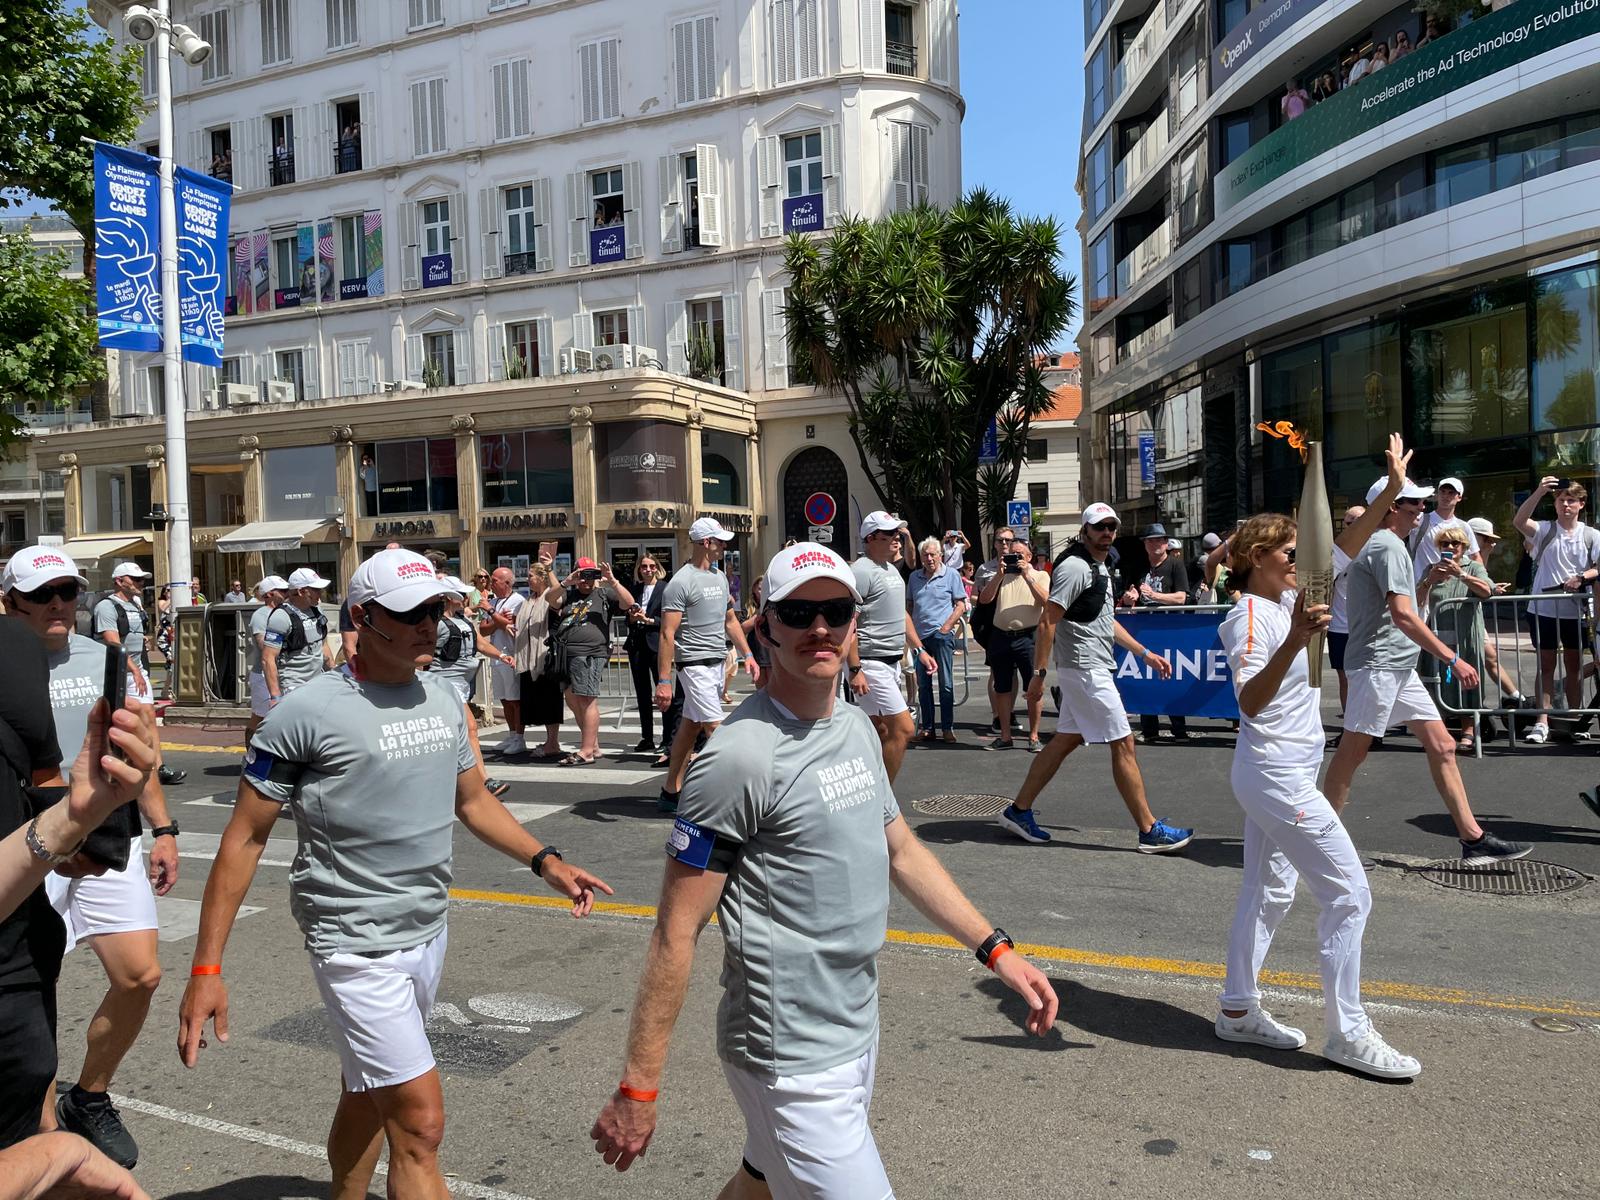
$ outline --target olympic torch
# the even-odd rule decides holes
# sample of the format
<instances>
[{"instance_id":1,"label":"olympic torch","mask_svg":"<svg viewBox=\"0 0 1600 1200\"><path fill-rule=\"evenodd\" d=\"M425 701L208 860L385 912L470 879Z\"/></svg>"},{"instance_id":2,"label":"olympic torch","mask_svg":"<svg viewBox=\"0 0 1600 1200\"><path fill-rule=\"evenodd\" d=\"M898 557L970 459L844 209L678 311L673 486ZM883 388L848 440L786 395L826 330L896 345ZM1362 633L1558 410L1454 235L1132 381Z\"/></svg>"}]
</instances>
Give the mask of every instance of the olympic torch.
<instances>
[{"instance_id":1,"label":"olympic torch","mask_svg":"<svg viewBox=\"0 0 1600 1200\"><path fill-rule=\"evenodd\" d=\"M1297 517L1298 524L1296 562L1299 591L1307 607L1318 604L1331 604L1334 576L1332 559L1334 538L1331 513L1324 475L1321 442L1309 440L1306 444L1305 475ZM1325 633L1318 632L1307 647L1309 687L1321 687Z\"/></svg>"}]
</instances>

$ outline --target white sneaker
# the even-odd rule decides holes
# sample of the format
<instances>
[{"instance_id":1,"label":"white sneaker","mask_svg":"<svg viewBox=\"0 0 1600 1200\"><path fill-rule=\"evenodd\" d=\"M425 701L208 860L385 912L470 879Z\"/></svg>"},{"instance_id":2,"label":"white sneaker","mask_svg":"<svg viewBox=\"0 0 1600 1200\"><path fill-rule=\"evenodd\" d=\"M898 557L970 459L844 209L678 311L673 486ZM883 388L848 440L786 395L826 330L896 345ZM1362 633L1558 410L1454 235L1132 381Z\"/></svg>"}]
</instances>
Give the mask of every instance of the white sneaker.
<instances>
[{"instance_id":1,"label":"white sneaker","mask_svg":"<svg viewBox=\"0 0 1600 1200\"><path fill-rule=\"evenodd\" d=\"M1365 1031L1354 1039L1335 1037L1329 1039L1323 1055L1331 1061L1356 1071L1380 1078L1395 1079L1413 1078L1420 1075L1422 1069L1418 1060L1399 1052L1387 1044L1374 1027L1368 1025Z\"/></svg>"},{"instance_id":2,"label":"white sneaker","mask_svg":"<svg viewBox=\"0 0 1600 1200\"><path fill-rule=\"evenodd\" d=\"M1533 725L1523 736L1523 741L1533 744L1541 745L1546 743L1549 735L1548 725L1542 723Z\"/></svg>"},{"instance_id":3,"label":"white sneaker","mask_svg":"<svg viewBox=\"0 0 1600 1200\"><path fill-rule=\"evenodd\" d=\"M513 734L508 735L500 744L499 749L502 755L519 754L527 752L522 734Z\"/></svg>"},{"instance_id":4,"label":"white sneaker","mask_svg":"<svg viewBox=\"0 0 1600 1200\"><path fill-rule=\"evenodd\" d=\"M1234 1018L1220 1012L1214 1025L1217 1036L1225 1041L1257 1044L1279 1049L1294 1050L1305 1046L1307 1039L1304 1032L1276 1021L1267 1010L1257 1008L1246 1012L1242 1017Z\"/></svg>"}]
</instances>

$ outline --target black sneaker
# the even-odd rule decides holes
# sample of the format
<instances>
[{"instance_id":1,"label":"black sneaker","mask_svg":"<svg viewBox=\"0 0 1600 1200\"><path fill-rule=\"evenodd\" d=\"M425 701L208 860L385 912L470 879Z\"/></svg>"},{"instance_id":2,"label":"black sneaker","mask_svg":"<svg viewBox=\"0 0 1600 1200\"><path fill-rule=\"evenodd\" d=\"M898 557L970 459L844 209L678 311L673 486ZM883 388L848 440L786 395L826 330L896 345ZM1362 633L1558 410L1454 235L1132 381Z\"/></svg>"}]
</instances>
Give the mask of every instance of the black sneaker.
<instances>
[{"instance_id":1,"label":"black sneaker","mask_svg":"<svg viewBox=\"0 0 1600 1200\"><path fill-rule=\"evenodd\" d=\"M158 769L158 778L160 783L167 786L174 786L182 784L187 777L187 772L173 769L163 765Z\"/></svg>"},{"instance_id":2,"label":"black sneaker","mask_svg":"<svg viewBox=\"0 0 1600 1200\"><path fill-rule=\"evenodd\" d=\"M677 810L679 801L679 793L668 792L664 787L659 793L656 803L657 811L666 814L675 814Z\"/></svg>"},{"instance_id":3,"label":"black sneaker","mask_svg":"<svg viewBox=\"0 0 1600 1200\"><path fill-rule=\"evenodd\" d=\"M1532 845L1524 843L1508 842L1487 831L1483 831L1479 839L1473 842L1461 841L1462 859L1466 866L1482 866L1517 860L1525 857L1531 853Z\"/></svg>"},{"instance_id":4,"label":"black sneaker","mask_svg":"<svg viewBox=\"0 0 1600 1200\"><path fill-rule=\"evenodd\" d=\"M106 1093L90 1094L71 1089L58 1099L56 1111L58 1121L62 1128L82 1136L109 1158L129 1170L136 1165L138 1157L137 1144L122 1122L119 1113Z\"/></svg>"}]
</instances>

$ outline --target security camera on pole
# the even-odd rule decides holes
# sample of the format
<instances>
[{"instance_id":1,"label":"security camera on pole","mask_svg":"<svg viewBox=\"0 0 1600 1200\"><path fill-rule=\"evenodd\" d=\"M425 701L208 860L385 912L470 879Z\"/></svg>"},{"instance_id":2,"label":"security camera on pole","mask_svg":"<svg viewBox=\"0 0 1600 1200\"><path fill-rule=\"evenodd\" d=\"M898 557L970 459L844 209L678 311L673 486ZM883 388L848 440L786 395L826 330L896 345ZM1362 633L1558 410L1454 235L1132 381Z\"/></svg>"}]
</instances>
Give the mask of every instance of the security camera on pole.
<instances>
[{"instance_id":1,"label":"security camera on pole","mask_svg":"<svg viewBox=\"0 0 1600 1200\"><path fill-rule=\"evenodd\" d=\"M181 607L192 603L190 582L192 573L185 405L182 378L176 207L174 187L173 130L170 55L174 49L191 65L200 65L213 49L188 26L170 21L168 0L158 0L154 8L136 4L129 8L124 19L129 36L143 44L154 40L158 114L160 279L163 374L165 403L168 539L168 578L173 605Z\"/></svg>"}]
</instances>

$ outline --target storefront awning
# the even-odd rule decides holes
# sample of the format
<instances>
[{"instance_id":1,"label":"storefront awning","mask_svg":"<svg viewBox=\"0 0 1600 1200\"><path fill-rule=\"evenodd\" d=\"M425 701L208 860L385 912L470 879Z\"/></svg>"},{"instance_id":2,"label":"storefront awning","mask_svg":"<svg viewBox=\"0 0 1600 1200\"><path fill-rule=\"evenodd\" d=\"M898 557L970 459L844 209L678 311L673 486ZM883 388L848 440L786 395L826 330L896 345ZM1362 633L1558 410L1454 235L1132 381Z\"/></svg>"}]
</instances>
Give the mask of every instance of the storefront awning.
<instances>
[{"instance_id":1,"label":"storefront awning","mask_svg":"<svg viewBox=\"0 0 1600 1200\"><path fill-rule=\"evenodd\" d=\"M79 537L66 541L63 548L70 557L81 563L111 557L118 557L140 553L149 554L153 552L153 545L147 534L121 533L108 535Z\"/></svg>"},{"instance_id":2,"label":"storefront awning","mask_svg":"<svg viewBox=\"0 0 1600 1200\"><path fill-rule=\"evenodd\" d=\"M219 552L231 554L271 550L290 550L298 548L306 541L320 542L337 529L337 523L321 519L301 519L297 520L251 522L217 539L216 548Z\"/></svg>"}]
</instances>

